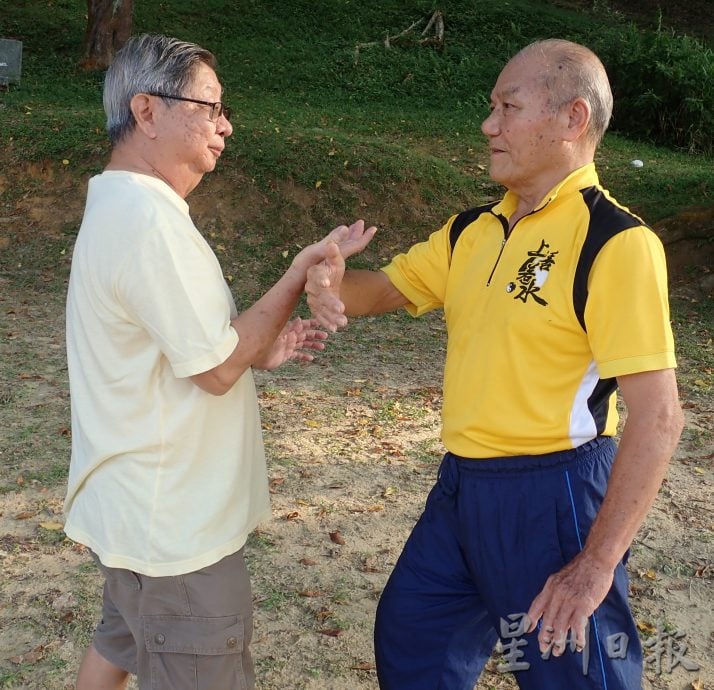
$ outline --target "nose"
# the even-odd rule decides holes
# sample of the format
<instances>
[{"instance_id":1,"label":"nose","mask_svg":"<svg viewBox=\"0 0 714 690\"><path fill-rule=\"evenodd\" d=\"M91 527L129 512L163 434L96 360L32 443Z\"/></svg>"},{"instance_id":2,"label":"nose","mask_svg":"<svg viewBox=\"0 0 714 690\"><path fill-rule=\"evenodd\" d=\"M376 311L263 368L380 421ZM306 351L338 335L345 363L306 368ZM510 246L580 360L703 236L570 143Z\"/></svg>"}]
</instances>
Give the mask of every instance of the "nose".
<instances>
[{"instance_id":1,"label":"nose","mask_svg":"<svg viewBox=\"0 0 714 690\"><path fill-rule=\"evenodd\" d=\"M495 107L483 121L481 125L481 130L484 135L488 137L496 136L500 130L497 113Z\"/></svg>"},{"instance_id":2,"label":"nose","mask_svg":"<svg viewBox=\"0 0 714 690\"><path fill-rule=\"evenodd\" d=\"M217 121L217 125L216 129L219 134L224 137L230 137L233 131L233 127L229 120L225 116L222 112Z\"/></svg>"}]
</instances>

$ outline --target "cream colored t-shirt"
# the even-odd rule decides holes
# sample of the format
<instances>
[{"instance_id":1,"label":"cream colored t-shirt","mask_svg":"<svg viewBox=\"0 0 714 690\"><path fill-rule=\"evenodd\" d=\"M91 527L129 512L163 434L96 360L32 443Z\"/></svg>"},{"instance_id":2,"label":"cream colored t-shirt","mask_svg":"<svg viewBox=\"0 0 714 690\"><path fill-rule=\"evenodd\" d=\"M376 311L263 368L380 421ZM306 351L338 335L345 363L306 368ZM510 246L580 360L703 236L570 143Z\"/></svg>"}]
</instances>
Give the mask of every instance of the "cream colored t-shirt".
<instances>
[{"instance_id":1,"label":"cream colored t-shirt","mask_svg":"<svg viewBox=\"0 0 714 690\"><path fill-rule=\"evenodd\" d=\"M67 345L72 411L72 454L65 507L67 536L90 547L105 565L133 570L150 576L179 575L205 567L240 549L255 526L270 515L266 468L254 382L249 369L224 396L214 396L200 389L188 378L222 363L235 348L239 336L228 323L237 311L215 255L191 221L187 203L160 179L133 173L110 170L90 180L85 213L74 251L67 303Z\"/></svg>"}]
</instances>

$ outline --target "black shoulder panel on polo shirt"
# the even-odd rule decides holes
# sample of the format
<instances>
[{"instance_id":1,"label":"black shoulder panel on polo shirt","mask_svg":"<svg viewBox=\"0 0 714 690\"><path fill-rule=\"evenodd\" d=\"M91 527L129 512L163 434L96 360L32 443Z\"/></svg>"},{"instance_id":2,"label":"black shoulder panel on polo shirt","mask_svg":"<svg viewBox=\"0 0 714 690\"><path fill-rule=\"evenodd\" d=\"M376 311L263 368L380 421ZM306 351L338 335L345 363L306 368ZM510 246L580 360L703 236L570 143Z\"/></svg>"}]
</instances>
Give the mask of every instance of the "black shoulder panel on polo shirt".
<instances>
[{"instance_id":1,"label":"black shoulder panel on polo shirt","mask_svg":"<svg viewBox=\"0 0 714 690\"><path fill-rule=\"evenodd\" d=\"M576 269L573 286L573 304L578 319L584 331L587 331L584 314L588 293L588 277L593 264L600 250L610 239L624 230L643 225L641 220L618 206L612 200L608 199L602 191L594 186L580 190L590 214L590 220L585 241L581 249L579 260Z\"/></svg>"},{"instance_id":2,"label":"black shoulder panel on polo shirt","mask_svg":"<svg viewBox=\"0 0 714 690\"><path fill-rule=\"evenodd\" d=\"M643 225L642 221L618 206L606 197L602 191L594 186L580 190L590 215L590 220L585 241L581 249L573 286L573 303L576 315L583 330L587 331L584 314L588 293L588 277L593 264L599 252L607 241L624 230ZM610 395L618 388L616 378L600 379L586 402L595 423L598 435L604 431L607 419Z\"/></svg>"},{"instance_id":3,"label":"black shoulder panel on polo shirt","mask_svg":"<svg viewBox=\"0 0 714 690\"><path fill-rule=\"evenodd\" d=\"M478 218L482 214L491 210L499 201L496 201L491 203L470 209L462 212L458 214L451 225L449 238L452 256L457 241L464 229Z\"/></svg>"}]
</instances>

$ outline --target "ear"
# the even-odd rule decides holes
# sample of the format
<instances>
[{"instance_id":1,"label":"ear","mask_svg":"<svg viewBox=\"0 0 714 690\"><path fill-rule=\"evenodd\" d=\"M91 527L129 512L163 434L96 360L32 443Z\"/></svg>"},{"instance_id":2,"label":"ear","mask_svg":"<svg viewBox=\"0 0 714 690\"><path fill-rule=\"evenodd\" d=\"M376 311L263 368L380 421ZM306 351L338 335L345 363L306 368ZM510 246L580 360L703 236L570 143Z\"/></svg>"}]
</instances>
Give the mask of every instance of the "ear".
<instances>
[{"instance_id":1,"label":"ear","mask_svg":"<svg viewBox=\"0 0 714 690\"><path fill-rule=\"evenodd\" d=\"M136 122L137 128L146 136L151 139L155 139L157 135L156 132L156 98L144 93L138 93L130 100L130 108Z\"/></svg>"},{"instance_id":2,"label":"ear","mask_svg":"<svg viewBox=\"0 0 714 690\"><path fill-rule=\"evenodd\" d=\"M564 110L567 117L566 134L566 141L575 142L583 136L586 131L590 121L591 115L591 110L589 104L582 98L577 98Z\"/></svg>"}]
</instances>

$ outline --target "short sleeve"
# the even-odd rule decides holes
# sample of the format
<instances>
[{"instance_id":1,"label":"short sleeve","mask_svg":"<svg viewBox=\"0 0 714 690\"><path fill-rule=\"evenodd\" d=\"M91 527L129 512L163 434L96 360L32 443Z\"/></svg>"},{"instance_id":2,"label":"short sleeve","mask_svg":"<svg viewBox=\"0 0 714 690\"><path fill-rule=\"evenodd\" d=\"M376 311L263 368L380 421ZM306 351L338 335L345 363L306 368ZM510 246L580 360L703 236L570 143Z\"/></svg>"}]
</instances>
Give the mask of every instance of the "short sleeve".
<instances>
[{"instance_id":1,"label":"short sleeve","mask_svg":"<svg viewBox=\"0 0 714 690\"><path fill-rule=\"evenodd\" d=\"M450 257L449 229L455 215L441 229L431 234L426 241L418 243L411 247L407 253L395 256L389 264L382 268L392 283L410 302L405 308L413 316L420 316L436 308L443 306L448 278Z\"/></svg>"},{"instance_id":2,"label":"short sleeve","mask_svg":"<svg viewBox=\"0 0 714 690\"><path fill-rule=\"evenodd\" d=\"M641 226L620 232L606 243L593 264L589 278L585 320L589 342L601 378L609 378L646 371L674 368L676 364L668 301L666 262L663 247L658 237L647 228Z\"/></svg>"},{"instance_id":3,"label":"short sleeve","mask_svg":"<svg viewBox=\"0 0 714 690\"><path fill-rule=\"evenodd\" d=\"M116 296L134 322L146 330L166 357L177 377L187 377L209 370L225 361L238 344L238 334L230 325L232 303L217 258L187 217L183 222L165 225L161 223L143 237L132 258L125 263L115 286Z\"/></svg>"}]
</instances>

